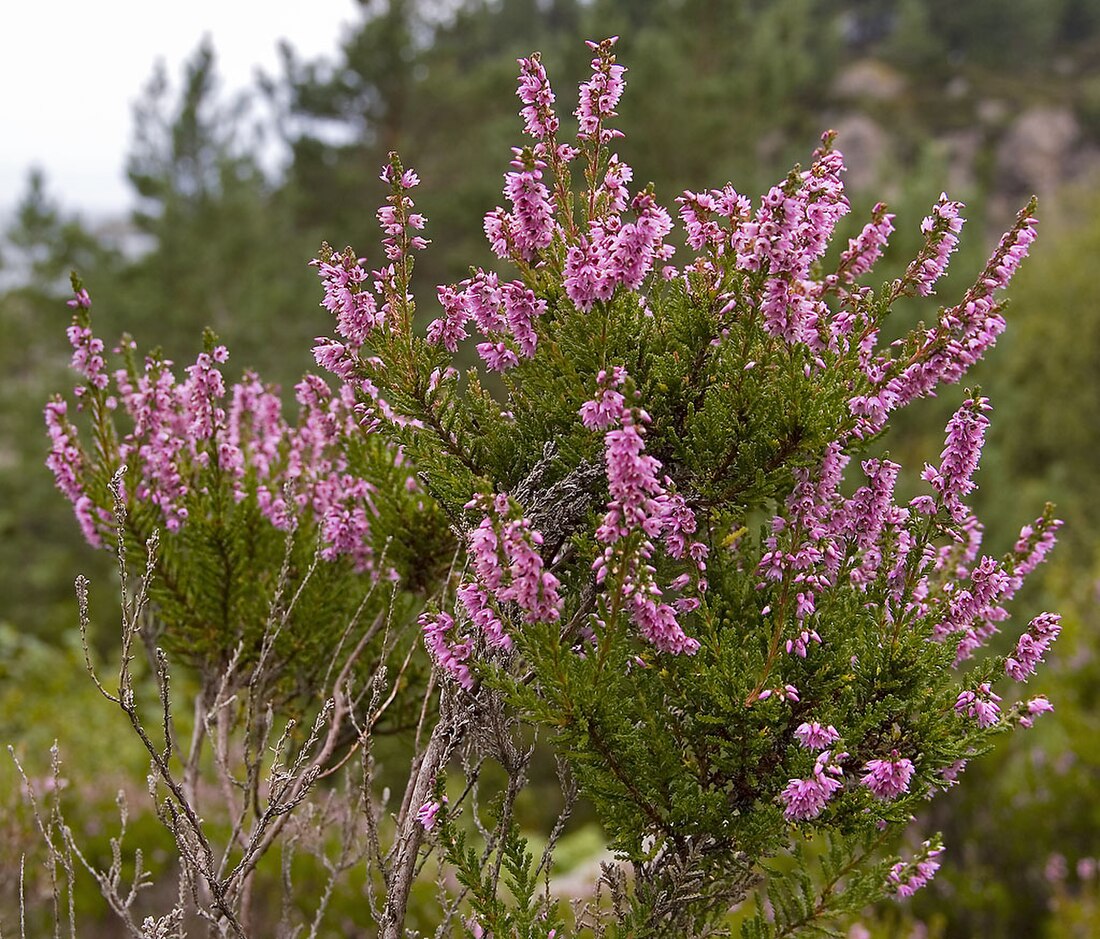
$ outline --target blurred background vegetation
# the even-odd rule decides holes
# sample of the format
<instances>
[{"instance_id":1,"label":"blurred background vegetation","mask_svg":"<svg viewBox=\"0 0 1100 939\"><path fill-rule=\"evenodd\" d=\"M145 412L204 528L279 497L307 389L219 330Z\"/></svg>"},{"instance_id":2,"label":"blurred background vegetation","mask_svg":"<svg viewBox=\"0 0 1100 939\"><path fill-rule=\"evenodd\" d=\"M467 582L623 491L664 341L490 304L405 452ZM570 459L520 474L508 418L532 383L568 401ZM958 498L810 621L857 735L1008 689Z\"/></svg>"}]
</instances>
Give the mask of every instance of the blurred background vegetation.
<instances>
[{"instance_id":1,"label":"blurred background vegetation","mask_svg":"<svg viewBox=\"0 0 1100 939\"><path fill-rule=\"evenodd\" d=\"M424 180L417 198L434 245L418 261L419 296L426 309L434 305L434 285L462 278L470 265L489 263L480 217L499 202L500 176L521 136L514 87L516 57L541 49L564 116L589 59L581 39L620 34L619 60L629 68L620 149L641 184L652 179L665 205L681 191L732 183L742 193L756 195L810 153L823 129L834 127L848 161L853 233L880 197L896 212L898 229L881 275L893 274L917 248L919 221L942 189L967 203L968 230L941 296L958 297L1015 211L1033 191L1040 197L1040 238L1011 291L1008 332L970 381L994 401L994 428L980 480L988 549L1000 553L1051 498L1068 525L1041 582L1015 603L1024 616L1046 607L1064 612L1067 629L1049 666L1027 691L1049 693L1057 715L980 760L920 824L921 831L944 830L949 849L944 871L934 885L900 909L871 911L851 936L1100 936L1100 666L1099 662L1100 382L1100 71L1100 0L361 0L361 17L327 58L305 62L286 45L279 74L266 75L245 95L229 97L219 87L216 49L202 45L180 75L153 74L139 99L127 167L136 207L128 218L93 227L51 197L49 180L34 171L0 239L0 652L0 738L40 767L59 737L66 769L86 806L88 836L106 845L94 808L111 804L127 764L142 778L141 757L106 731L90 740L80 719L93 700L74 641L73 576L83 570L101 585L96 616L105 648L113 641L109 559L85 548L43 462L47 450L40 412L49 392L66 386L66 274L78 267L92 293L98 333L112 339L125 330L181 362L199 351L201 327L211 325L231 347L230 372L251 366L288 389L309 366L311 337L330 331L309 261L323 238L377 260L375 209L383 194L376 174L387 150L398 149ZM922 462L939 452L943 423L962 390L910 408L886 443L914 480ZM20 853L33 850L17 786L7 768L0 775L0 917L10 912ZM915 302L898 313L898 332L935 310ZM574 845L594 846L600 842L581 830Z\"/></svg>"}]
</instances>

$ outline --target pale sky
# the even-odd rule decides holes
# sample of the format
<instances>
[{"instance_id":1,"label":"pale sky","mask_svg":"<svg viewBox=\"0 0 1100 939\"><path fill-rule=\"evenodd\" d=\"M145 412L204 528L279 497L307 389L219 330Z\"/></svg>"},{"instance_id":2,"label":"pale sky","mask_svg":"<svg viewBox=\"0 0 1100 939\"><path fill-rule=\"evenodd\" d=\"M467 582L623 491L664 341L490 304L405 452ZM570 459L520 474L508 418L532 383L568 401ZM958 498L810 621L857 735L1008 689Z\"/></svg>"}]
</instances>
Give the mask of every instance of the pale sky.
<instances>
[{"instance_id":1,"label":"pale sky","mask_svg":"<svg viewBox=\"0 0 1100 939\"><path fill-rule=\"evenodd\" d=\"M131 201L123 167L132 132L132 108L160 58L166 63L172 89L179 88L181 66L208 33L213 41L222 91L227 93L248 87L257 68L277 72L277 42L285 37L303 59L334 54L346 26L357 21L356 0L267 0L144 0L0 0L0 213L9 210L23 192L28 167L40 165L47 174L48 190L65 208L96 217L124 213Z\"/></svg>"}]
</instances>

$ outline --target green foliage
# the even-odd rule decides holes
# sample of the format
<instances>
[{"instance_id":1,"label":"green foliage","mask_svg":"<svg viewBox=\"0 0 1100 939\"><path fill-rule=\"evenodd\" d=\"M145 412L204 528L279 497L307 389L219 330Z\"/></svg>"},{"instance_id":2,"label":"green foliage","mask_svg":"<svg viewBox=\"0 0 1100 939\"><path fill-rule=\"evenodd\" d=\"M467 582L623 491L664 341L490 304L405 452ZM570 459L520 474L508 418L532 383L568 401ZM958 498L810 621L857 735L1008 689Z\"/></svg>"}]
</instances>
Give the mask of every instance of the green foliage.
<instances>
[{"instance_id":1,"label":"green foliage","mask_svg":"<svg viewBox=\"0 0 1100 939\"><path fill-rule=\"evenodd\" d=\"M484 856L469 844L469 837L443 807L439 817L439 837L444 847L443 859L454 868L458 882L468 891L471 908L478 924L487 934L512 936L521 939L543 939L551 931L565 928L555 906L540 894L539 872L527 842L513 820L509 825L503 819L503 836L495 850ZM503 896L499 888L500 880L508 891ZM468 928L475 921L471 918L467 923Z\"/></svg>"},{"instance_id":2,"label":"green foliage","mask_svg":"<svg viewBox=\"0 0 1100 939\"><path fill-rule=\"evenodd\" d=\"M742 922L740 932L742 939L782 939L789 936L840 936L837 925L883 897L886 891L889 862L867 863L876 853L884 838L880 836L869 836L862 842L831 838L822 843L797 842L786 863L767 867L766 884L753 915Z\"/></svg>"}]
</instances>

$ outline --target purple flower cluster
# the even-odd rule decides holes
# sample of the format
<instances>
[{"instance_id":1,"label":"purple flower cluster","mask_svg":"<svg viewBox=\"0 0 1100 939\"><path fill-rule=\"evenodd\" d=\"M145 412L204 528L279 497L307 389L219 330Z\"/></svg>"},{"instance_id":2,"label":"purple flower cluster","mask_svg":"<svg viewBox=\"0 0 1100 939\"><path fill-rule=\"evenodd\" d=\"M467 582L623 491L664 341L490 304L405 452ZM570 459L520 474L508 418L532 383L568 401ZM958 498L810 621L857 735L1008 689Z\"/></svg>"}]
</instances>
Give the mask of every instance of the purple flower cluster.
<instances>
[{"instance_id":1,"label":"purple flower cluster","mask_svg":"<svg viewBox=\"0 0 1100 939\"><path fill-rule=\"evenodd\" d=\"M829 446L817 472L796 469L796 484L787 501L785 514L775 517L758 566L762 589L776 583L776 597L761 611L767 617L779 603L778 615L795 624L784 645L788 652L805 658L810 643L822 641L812 619L820 592L836 585L843 574L860 590L869 592L882 577L885 621L931 619L934 640L957 640L957 662L968 658L995 634L998 624L1007 618L1006 603L1016 594L1025 579L1048 554L1061 523L1047 514L1023 529L1013 554L1001 561L987 555L979 558L982 529L963 499L972 492L987 422L988 401L980 397L967 400L949 420L940 466L926 465L923 475L936 494L917 496L905 507L894 503L894 491L900 467L889 460L867 460L861 465L869 481L846 500L838 490L848 461L837 442ZM939 530L953 540L943 548L935 548L928 538ZM930 524L942 506L951 522Z\"/></svg>"},{"instance_id":2,"label":"purple flower cluster","mask_svg":"<svg viewBox=\"0 0 1100 939\"><path fill-rule=\"evenodd\" d=\"M372 332L383 330L408 330L411 312L408 282L412 267L411 253L426 248L429 240L409 232L422 230L426 223L424 215L411 211L416 206L407 193L421 182L414 170L402 168L395 154L391 154L389 162L383 166L380 177L392 187L385 203L377 211L377 217L384 234L382 244L389 264L371 272L369 289L365 269L350 247L336 255L327 244L323 246L321 258L312 260L324 285L323 306L336 316L337 339L317 337L313 352L318 365L346 382L352 381L360 364L360 350ZM376 411L385 419L403 425L411 423L410 419L392 412L385 400L376 399ZM361 386L359 390L375 398L373 387Z\"/></svg>"},{"instance_id":3,"label":"purple flower cluster","mask_svg":"<svg viewBox=\"0 0 1100 939\"><path fill-rule=\"evenodd\" d=\"M843 772L839 764L847 754L838 754L834 756L828 749L817 756L812 774L806 778L792 778L785 789L779 795L784 804L784 814L787 819L794 821L805 821L818 817L835 793L843 787Z\"/></svg>"},{"instance_id":4,"label":"purple flower cluster","mask_svg":"<svg viewBox=\"0 0 1100 939\"><path fill-rule=\"evenodd\" d=\"M892 867L887 880L897 895L902 898L909 898L931 881L940 867L939 859L943 853L943 847L930 841L925 841L922 846L922 853L908 862L899 862Z\"/></svg>"},{"instance_id":5,"label":"purple flower cluster","mask_svg":"<svg viewBox=\"0 0 1100 939\"><path fill-rule=\"evenodd\" d=\"M1037 696L1027 701L1025 705L1026 713L1020 716L1019 721L1020 725L1026 728L1030 728L1033 725L1034 719L1044 713L1050 712L1054 710L1053 706L1045 696Z\"/></svg>"},{"instance_id":6,"label":"purple flower cluster","mask_svg":"<svg viewBox=\"0 0 1100 939\"><path fill-rule=\"evenodd\" d=\"M955 705L956 712L974 719L980 728L984 729L998 723L1000 719L1000 709L999 704L1001 697L995 694L988 682L982 682L976 690L965 690L958 695Z\"/></svg>"},{"instance_id":7,"label":"purple flower cluster","mask_svg":"<svg viewBox=\"0 0 1100 939\"><path fill-rule=\"evenodd\" d=\"M109 380L103 356L104 344L101 340L93 336L91 328L80 321L83 317L74 317L74 321L67 331L68 338L73 350L70 364L72 369L86 381L87 385L101 391L108 386ZM84 388L78 386L75 392L79 398L84 394ZM80 304L80 310L87 309Z\"/></svg>"},{"instance_id":8,"label":"purple flower cluster","mask_svg":"<svg viewBox=\"0 0 1100 939\"><path fill-rule=\"evenodd\" d=\"M468 636L460 640L456 639L455 624L453 617L445 612L421 614L418 621L423 633L425 645L436 664L467 690L472 689L474 682L468 663L473 650L473 638Z\"/></svg>"},{"instance_id":9,"label":"purple flower cluster","mask_svg":"<svg viewBox=\"0 0 1100 939\"><path fill-rule=\"evenodd\" d=\"M625 222L613 211L589 223L589 232L568 248L563 269L565 293L578 309L587 313L597 301L607 302L621 285L635 291L658 262L670 258L673 248L663 242L672 229L672 221L666 210L658 204L651 193L643 191L633 197L629 205L635 214L635 222Z\"/></svg>"},{"instance_id":10,"label":"purple flower cluster","mask_svg":"<svg viewBox=\"0 0 1100 939\"><path fill-rule=\"evenodd\" d=\"M1031 620L1027 630L1018 640L1014 653L1005 662L1005 673L1015 681L1025 681L1030 676L1035 674L1036 668L1049 648L1061 631L1061 616L1044 611Z\"/></svg>"},{"instance_id":11,"label":"purple flower cluster","mask_svg":"<svg viewBox=\"0 0 1100 939\"><path fill-rule=\"evenodd\" d=\"M909 785L914 772L914 765L910 759L900 757L897 750L893 750L889 759L871 759L865 765L861 783L866 786L876 798L888 802L909 791Z\"/></svg>"},{"instance_id":12,"label":"purple flower cluster","mask_svg":"<svg viewBox=\"0 0 1100 939\"><path fill-rule=\"evenodd\" d=\"M87 494L83 484L84 454L79 444L76 430L67 419L67 403L56 395L45 406L45 421L51 444L51 449L45 464L54 474L56 486L73 506L75 516L86 540L94 547L100 547L103 543L97 525L110 525L113 516L104 509L98 508Z\"/></svg>"},{"instance_id":13,"label":"purple flower cluster","mask_svg":"<svg viewBox=\"0 0 1100 939\"><path fill-rule=\"evenodd\" d=\"M524 131L541 143L549 143L559 128L559 122L553 110L555 97L538 53L534 53L528 58L521 58L517 60L520 67L520 76L516 94L524 104L520 114L524 119Z\"/></svg>"},{"instance_id":14,"label":"purple flower cluster","mask_svg":"<svg viewBox=\"0 0 1100 939\"><path fill-rule=\"evenodd\" d=\"M65 302L70 308L88 310L91 306L91 300L88 291L82 287L74 284L74 297Z\"/></svg>"},{"instance_id":15,"label":"purple flower cluster","mask_svg":"<svg viewBox=\"0 0 1100 939\"><path fill-rule=\"evenodd\" d=\"M792 606L797 633L786 641L787 652L805 658L810 640L819 644L822 638L809 621L816 611L817 594L837 584L842 574L857 588L866 592L883 572L891 586L889 597L895 605L902 604L908 559L914 538L909 530L910 514L906 508L895 505L892 497L900 466L887 460L867 460L861 465L869 481L849 498L841 497L840 486L848 459L836 443L829 446L816 475L805 469L796 470L796 485L787 501L786 516L775 516L757 569L763 577L762 590L771 582L780 582L780 601ZM763 609L764 616L773 613L770 605Z\"/></svg>"},{"instance_id":16,"label":"purple flower cluster","mask_svg":"<svg viewBox=\"0 0 1100 939\"><path fill-rule=\"evenodd\" d=\"M555 622L560 616L562 605L557 578L546 569L539 551L543 538L523 515L518 505L506 495L500 494L494 497L478 496L466 505L470 509L478 509L486 514L469 536L469 550L476 578L459 588L458 594L472 622L481 629L490 645L510 649L513 641L505 632L500 613L500 604L515 603L528 622Z\"/></svg>"},{"instance_id":17,"label":"purple flower cluster","mask_svg":"<svg viewBox=\"0 0 1100 939\"><path fill-rule=\"evenodd\" d=\"M832 134L826 134L810 169L772 188L764 197L754 219L740 225L735 235L738 267L746 271L762 271L768 274L760 304L765 330L792 343L803 343L816 351L825 346L821 334L828 311L818 296L819 290L810 279L811 266L823 256L837 222L851 210L840 177L844 169L842 153L831 148Z\"/></svg>"},{"instance_id":18,"label":"purple flower cluster","mask_svg":"<svg viewBox=\"0 0 1100 939\"><path fill-rule=\"evenodd\" d=\"M989 421L983 414L991 409L988 399L979 396L965 401L948 422L945 448L941 453L941 465L937 468L927 463L921 476L940 496L942 503L956 521L961 523L971 512L962 500L977 487L972 478L978 467Z\"/></svg>"},{"instance_id":19,"label":"purple flower cluster","mask_svg":"<svg viewBox=\"0 0 1100 939\"><path fill-rule=\"evenodd\" d=\"M1062 520L1053 518L1048 513L1040 517L1031 525L1025 525L1021 530L1019 538L1014 547L1014 561L1012 569L1013 592L1019 589L1025 578L1043 562L1056 543L1056 534L1063 524Z\"/></svg>"},{"instance_id":20,"label":"purple flower cluster","mask_svg":"<svg viewBox=\"0 0 1100 939\"><path fill-rule=\"evenodd\" d=\"M674 559L690 558L695 569L696 591L703 592L707 583L700 578L705 569L706 545L690 538L696 527L694 513L682 498L668 490L670 479L659 480L660 461L645 453L644 426L650 419L643 409L628 407L620 390L627 377L623 368L600 372L596 397L584 404L579 413L588 428L605 430L605 460L610 499L604 519L596 533L597 540L607 547L593 565L599 585L611 580L640 633L660 651L681 654L694 654L700 644L685 634L679 623L679 614L695 610L700 602L697 596L681 596L671 604L664 601L652 563L656 539L663 537L666 553ZM672 583L672 589L682 589L691 583L693 575L685 574Z\"/></svg>"},{"instance_id":21,"label":"purple flower cluster","mask_svg":"<svg viewBox=\"0 0 1100 939\"><path fill-rule=\"evenodd\" d=\"M463 281L456 287L440 286L438 296L445 314L428 325L427 338L430 343L443 346L452 352L456 351L458 343L468 337L466 326L472 320L486 340L477 345L478 354L491 370L503 372L519 364L520 358L530 358L535 354L538 340L534 322L546 312L546 302L519 280L501 284L496 274L479 269L474 276Z\"/></svg>"},{"instance_id":22,"label":"purple flower cluster","mask_svg":"<svg viewBox=\"0 0 1100 939\"><path fill-rule=\"evenodd\" d=\"M356 258L348 248L342 255L334 255L329 262L314 259L310 265L316 266L324 288L324 296L321 305L337 318L336 333L355 350L362 345L373 330L383 327L384 321L378 309L374 294L366 287L367 273L361 265L363 260Z\"/></svg>"},{"instance_id":23,"label":"purple flower cluster","mask_svg":"<svg viewBox=\"0 0 1100 939\"><path fill-rule=\"evenodd\" d=\"M689 246L698 253L709 249L718 257L723 257L736 247L733 239L742 224L748 221L751 215L751 201L746 197L738 194L730 184L723 188L700 192L685 191L676 201L680 206L679 214L684 226Z\"/></svg>"},{"instance_id":24,"label":"purple flower cluster","mask_svg":"<svg viewBox=\"0 0 1100 939\"><path fill-rule=\"evenodd\" d=\"M824 726L817 722L804 722L795 730L794 734L801 746L808 749L821 750L827 748L840 739L840 735L832 725Z\"/></svg>"},{"instance_id":25,"label":"purple flower cluster","mask_svg":"<svg viewBox=\"0 0 1100 939\"><path fill-rule=\"evenodd\" d=\"M96 390L115 392L108 398L126 415L131 428L117 437L117 452L105 455L114 465L127 464L128 496L156 507L167 531L178 532L188 521L195 500L220 483L227 486L236 504L253 498L261 514L277 529L292 530L303 516L311 517L319 528L322 556L329 561L346 556L357 571L375 571L370 522L377 515L372 484L352 471L344 451L344 436L359 425L353 391L346 384L336 396L320 378L308 375L295 389L300 409L296 425L284 421L277 389L263 385L253 373L246 373L240 382L228 388L220 368L229 356L224 346L216 346L185 369L186 379L178 381L170 361L147 357L141 370L133 364L109 374L103 365L97 373L114 381ZM97 546L112 517L106 506L96 506L85 489L86 460L65 417L66 405L57 398L46 407L46 422L53 443L48 461L60 488L70 499L88 541ZM81 342L101 348L99 339ZM395 469L402 458L394 452Z\"/></svg>"},{"instance_id":26,"label":"purple flower cluster","mask_svg":"<svg viewBox=\"0 0 1100 939\"><path fill-rule=\"evenodd\" d=\"M438 815L448 801L445 794L441 800L430 800L424 803L418 810L416 814L416 819L426 831L432 830L436 824Z\"/></svg>"},{"instance_id":27,"label":"purple flower cluster","mask_svg":"<svg viewBox=\"0 0 1100 939\"><path fill-rule=\"evenodd\" d=\"M875 263L880 259L894 228L895 215L887 212L886 203L879 202L872 208L872 220L865 225L858 236L849 240L848 247L841 255L837 276L845 283L850 284L860 277L870 272Z\"/></svg>"},{"instance_id":28,"label":"purple flower cluster","mask_svg":"<svg viewBox=\"0 0 1100 939\"><path fill-rule=\"evenodd\" d=\"M489 646L506 650L513 648L513 640L506 630L502 610L506 604L514 604L527 622L556 622L561 614L563 603L558 591L560 585L556 577L546 569L539 550L543 538L524 516L519 506L506 495L477 496L466 507L484 512L483 520L470 533L468 542L474 577L459 586L457 596L468 619L480 632ZM446 612L422 614L420 621L426 646L435 662L465 688L472 689L474 682L469 663L474 647L474 635L467 633L460 637L454 617Z\"/></svg>"},{"instance_id":29,"label":"purple flower cluster","mask_svg":"<svg viewBox=\"0 0 1100 939\"><path fill-rule=\"evenodd\" d=\"M950 201L944 192L928 217L922 221L921 230L925 237L925 245L907 270L897 289L911 289L920 296L930 296L935 284L945 272L952 254L957 247L959 234L965 221L960 214L962 203Z\"/></svg>"},{"instance_id":30,"label":"purple flower cluster","mask_svg":"<svg viewBox=\"0 0 1100 939\"><path fill-rule=\"evenodd\" d=\"M869 346L861 359L863 369L872 386L871 393L853 396L848 405L856 420L852 435L862 437L881 431L889 413L919 398L932 394L941 382L954 383L986 353L1004 329L1005 322L993 294L1006 286L1035 237L1035 221L1028 206L1020 212L1013 227L1004 235L978 280L968 291L960 304L943 310L936 326L916 330L897 345L901 352L873 354ZM940 262L947 264L942 245L953 244L946 236L955 237L950 229L957 218L942 222L945 239L930 243L894 288L900 294L908 283L927 283L932 272L924 267L926 261L941 272ZM938 230L933 217L933 233Z\"/></svg>"},{"instance_id":31,"label":"purple flower cluster","mask_svg":"<svg viewBox=\"0 0 1100 939\"><path fill-rule=\"evenodd\" d=\"M538 253L549 247L555 235L554 209L549 192L541 180L546 163L527 152L516 150L512 164L513 170L505 174L504 194L514 208L502 221L511 235L511 245L522 259L529 262L534 260Z\"/></svg>"},{"instance_id":32,"label":"purple flower cluster","mask_svg":"<svg viewBox=\"0 0 1100 939\"><path fill-rule=\"evenodd\" d=\"M578 120L578 138L584 141L593 141L604 144L616 137L622 136L621 132L604 127L605 119L617 116L615 109L623 92L625 67L616 64L612 50L619 37L612 37L599 43L588 41L587 46L596 53L591 62L592 76L580 85L577 108L574 113Z\"/></svg>"},{"instance_id":33,"label":"purple flower cluster","mask_svg":"<svg viewBox=\"0 0 1100 939\"><path fill-rule=\"evenodd\" d=\"M382 243L388 260L392 262L399 261L407 256L411 250L423 250L430 243L421 236L409 234L409 230L423 230L425 223L425 216L411 211L416 205L406 193L420 184L419 176L411 169L401 169L392 159L383 168L379 178L391 185L391 193L387 198L386 203L377 210L377 218L385 236Z\"/></svg>"}]
</instances>

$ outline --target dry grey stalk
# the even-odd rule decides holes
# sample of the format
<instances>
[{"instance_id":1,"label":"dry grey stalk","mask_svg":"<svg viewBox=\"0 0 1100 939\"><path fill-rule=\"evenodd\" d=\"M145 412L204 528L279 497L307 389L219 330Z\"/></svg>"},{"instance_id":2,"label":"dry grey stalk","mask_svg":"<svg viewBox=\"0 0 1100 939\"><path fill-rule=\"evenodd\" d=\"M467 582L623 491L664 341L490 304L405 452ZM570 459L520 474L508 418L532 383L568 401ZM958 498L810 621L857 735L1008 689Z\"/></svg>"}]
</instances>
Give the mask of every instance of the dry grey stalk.
<instances>
[{"instance_id":1,"label":"dry grey stalk","mask_svg":"<svg viewBox=\"0 0 1100 939\"><path fill-rule=\"evenodd\" d=\"M242 939L256 936L319 937L335 892L352 869L365 869L366 902L382 938L402 939L411 887L436 846L426 842L417 814L457 755L468 782L454 809L470 800L473 824L486 838L482 864L496 883L500 875L500 845L510 825L516 797L524 784L534 745L519 745L519 729L496 692L481 687L471 696L433 674L421 701L408 778L396 812L387 816L390 792L378 789L374 731L396 699L417 645L408 626L395 626L396 586L385 609L364 623L370 592L346 624L324 677L322 702L300 732L294 719L279 719L271 701L280 668L275 645L318 562L317 553L298 588L290 593L290 539L254 665L245 666L243 644L220 664L203 666L184 724L179 723L169 655L155 643L157 620L150 596L158 565L158 535L148 538L142 574L132 578L124 537L127 513L120 494L121 469L114 482L121 603L121 640L117 683L103 680L90 647L89 581L76 579L80 632L87 671L102 696L122 711L150 761L147 788L157 815L176 843L174 904L167 911L142 908L154 880L139 851L124 847L130 808L121 792L117 801L119 821L106 868L81 848L60 812L58 754L53 751L54 793L49 814L43 815L31 784L17 761L46 850L57 939L66 919L71 939L77 937L73 899L74 861L90 873L126 935L140 939L180 939L201 934ZM283 900L277 925L254 915L252 898L258 863L272 851L279 851ZM486 757L499 762L509 776L496 824L486 829L477 806L477 780ZM324 872L323 886L307 900L296 895L291 863L300 852L314 856ZM437 935L446 935L463 901L440 871L438 900L445 917ZM576 789L561 767L567 802L538 868L548 876L549 857L575 801ZM382 652L366 678L360 665L381 636ZM62 912L62 882L68 886L67 916Z\"/></svg>"}]
</instances>

